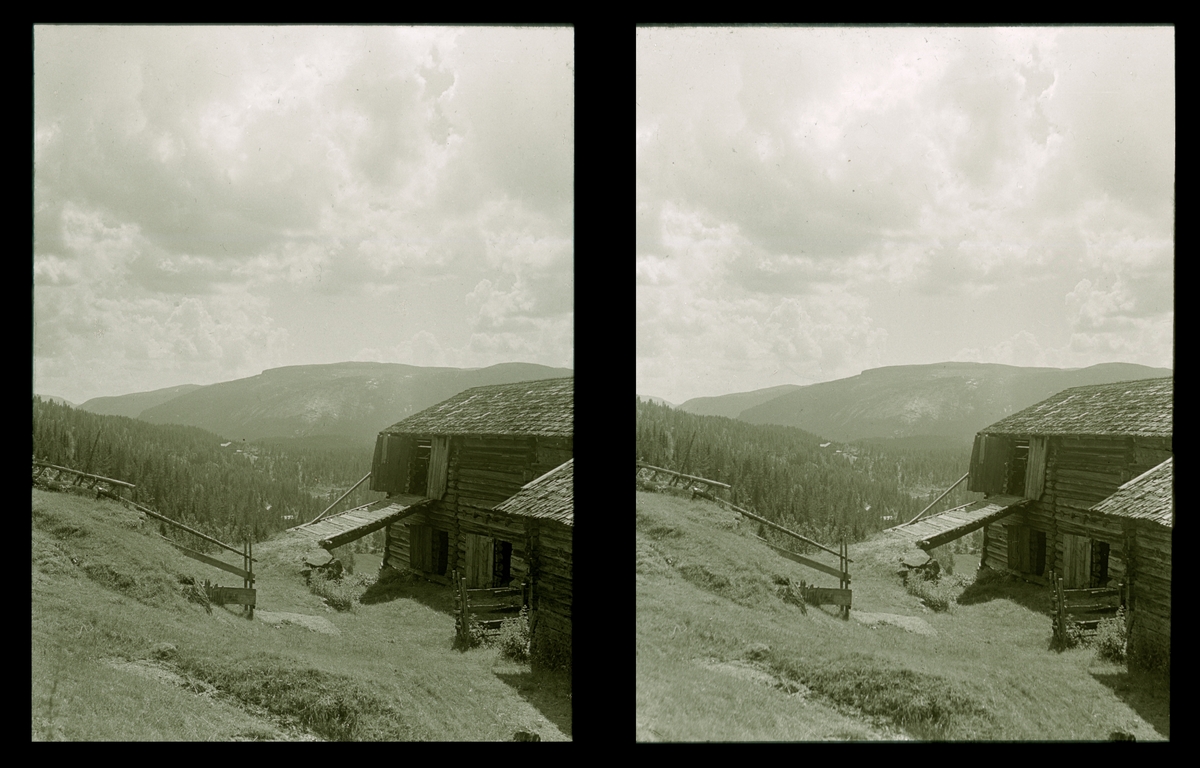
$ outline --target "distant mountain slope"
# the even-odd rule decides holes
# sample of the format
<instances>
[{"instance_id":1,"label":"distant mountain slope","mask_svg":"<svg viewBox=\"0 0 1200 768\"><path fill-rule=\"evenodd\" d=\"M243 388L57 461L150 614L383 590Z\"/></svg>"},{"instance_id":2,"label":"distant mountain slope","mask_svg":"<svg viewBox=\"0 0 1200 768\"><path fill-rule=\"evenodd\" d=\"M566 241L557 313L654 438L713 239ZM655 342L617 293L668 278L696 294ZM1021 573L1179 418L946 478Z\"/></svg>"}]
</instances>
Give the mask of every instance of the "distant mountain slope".
<instances>
[{"instance_id":1,"label":"distant mountain slope","mask_svg":"<svg viewBox=\"0 0 1200 768\"><path fill-rule=\"evenodd\" d=\"M79 408L80 406L61 397L42 394L36 395L44 400L75 408Z\"/></svg>"},{"instance_id":2,"label":"distant mountain slope","mask_svg":"<svg viewBox=\"0 0 1200 768\"><path fill-rule=\"evenodd\" d=\"M645 395L637 395L637 397L647 401L673 408L678 408L678 405L662 398Z\"/></svg>"},{"instance_id":3,"label":"distant mountain slope","mask_svg":"<svg viewBox=\"0 0 1200 768\"><path fill-rule=\"evenodd\" d=\"M136 418L145 410L167 402L179 396L200 388L200 385L187 384L146 392L135 393L124 395L92 398L79 406L83 410L102 415L115 415Z\"/></svg>"},{"instance_id":4,"label":"distant mountain slope","mask_svg":"<svg viewBox=\"0 0 1200 768\"><path fill-rule=\"evenodd\" d=\"M794 391L803 388L799 385L782 385L748 392L730 394L721 396L693 398L684 402L679 408L687 412L699 415L712 415L736 418L744 411Z\"/></svg>"},{"instance_id":5,"label":"distant mountain slope","mask_svg":"<svg viewBox=\"0 0 1200 768\"><path fill-rule=\"evenodd\" d=\"M559 377L573 375L571 370L524 363L506 363L479 369L429 368L397 364L349 362L325 365L293 366L268 370L257 376L203 387L141 412L140 418L155 423L174 423L200 427L232 439L339 435L370 442L380 430L470 387Z\"/></svg>"},{"instance_id":6,"label":"distant mountain slope","mask_svg":"<svg viewBox=\"0 0 1200 768\"><path fill-rule=\"evenodd\" d=\"M969 439L978 431L1009 414L1036 403L1068 387L1170 376L1172 370L1120 363L1108 363L1079 369L1031 368L992 364L950 362L930 365L886 367L865 371L858 376L807 386L742 411L738 418L751 423L795 426L833 440L846 441L868 438L932 435Z\"/></svg>"}]
</instances>

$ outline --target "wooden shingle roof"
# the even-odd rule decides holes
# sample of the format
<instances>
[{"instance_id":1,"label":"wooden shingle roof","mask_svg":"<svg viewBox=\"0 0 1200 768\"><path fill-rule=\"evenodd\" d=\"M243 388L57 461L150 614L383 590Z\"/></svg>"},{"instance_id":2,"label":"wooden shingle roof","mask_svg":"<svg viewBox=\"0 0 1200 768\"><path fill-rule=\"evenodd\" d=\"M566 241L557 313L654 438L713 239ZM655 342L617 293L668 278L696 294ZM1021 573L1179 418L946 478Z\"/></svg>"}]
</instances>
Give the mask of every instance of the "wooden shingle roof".
<instances>
[{"instance_id":1,"label":"wooden shingle roof","mask_svg":"<svg viewBox=\"0 0 1200 768\"><path fill-rule=\"evenodd\" d=\"M1103 501L1092 507L1093 511L1125 518L1150 520L1173 528L1173 459L1167 459L1159 465L1122 485L1116 492Z\"/></svg>"},{"instance_id":2,"label":"wooden shingle roof","mask_svg":"<svg viewBox=\"0 0 1200 768\"><path fill-rule=\"evenodd\" d=\"M388 428L384 432L434 435L514 435L573 436L573 377L473 387L415 414Z\"/></svg>"},{"instance_id":3,"label":"wooden shingle roof","mask_svg":"<svg viewBox=\"0 0 1200 768\"><path fill-rule=\"evenodd\" d=\"M1173 377L1075 387L1067 389L1037 404L1004 418L981 432L989 434L1044 435L1123 435L1160 437L1172 435L1173 397Z\"/></svg>"},{"instance_id":4,"label":"wooden shingle roof","mask_svg":"<svg viewBox=\"0 0 1200 768\"><path fill-rule=\"evenodd\" d=\"M527 484L516 494L494 508L498 512L504 512L518 516L553 520L573 526L573 458L553 470Z\"/></svg>"}]
</instances>

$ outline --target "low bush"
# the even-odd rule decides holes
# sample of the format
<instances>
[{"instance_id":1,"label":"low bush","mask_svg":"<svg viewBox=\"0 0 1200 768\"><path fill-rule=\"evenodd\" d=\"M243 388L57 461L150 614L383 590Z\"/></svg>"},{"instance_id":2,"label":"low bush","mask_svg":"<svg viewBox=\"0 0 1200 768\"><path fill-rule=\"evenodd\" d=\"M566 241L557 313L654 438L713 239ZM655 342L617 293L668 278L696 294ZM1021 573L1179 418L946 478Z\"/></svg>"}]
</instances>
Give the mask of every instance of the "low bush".
<instances>
[{"instance_id":1,"label":"low bush","mask_svg":"<svg viewBox=\"0 0 1200 768\"><path fill-rule=\"evenodd\" d=\"M1097 654L1100 659L1117 663L1124 662L1126 657L1126 637L1124 608L1122 606L1113 618L1102 620L1098 625L1095 640Z\"/></svg>"},{"instance_id":2,"label":"low bush","mask_svg":"<svg viewBox=\"0 0 1200 768\"><path fill-rule=\"evenodd\" d=\"M527 607L522 607L517 617L505 619L502 621L496 643L501 653L505 656L519 662L529 661L530 631L527 611Z\"/></svg>"}]
</instances>

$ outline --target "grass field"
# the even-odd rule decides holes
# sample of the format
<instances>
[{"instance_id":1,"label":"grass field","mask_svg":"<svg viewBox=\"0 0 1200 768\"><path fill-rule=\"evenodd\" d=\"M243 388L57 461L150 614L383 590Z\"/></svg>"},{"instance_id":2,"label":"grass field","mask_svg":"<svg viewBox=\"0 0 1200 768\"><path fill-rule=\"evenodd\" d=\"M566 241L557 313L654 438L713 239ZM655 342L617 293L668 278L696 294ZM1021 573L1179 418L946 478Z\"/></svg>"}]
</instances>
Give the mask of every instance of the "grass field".
<instances>
[{"instance_id":1,"label":"grass field","mask_svg":"<svg viewBox=\"0 0 1200 768\"><path fill-rule=\"evenodd\" d=\"M254 621L242 616L238 607L211 606L211 612L182 596L181 575L241 587L237 577L186 558L156 536L155 529L116 503L34 489L32 500L32 730L34 740L511 740L516 730L534 731L544 740L571 740L570 681L531 673L528 666L510 661L491 648L455 651L451 590L406 577L376 584L374 572L360 571L346 582L356 599L349 611L333 611L305 586L299 561L310 545L286 538L255 545L258 604Z\"/></svg>"},{"instance_id":2,"label":"grass field","mask_svg":"<svg viewBox=\"0 0 1200 768\"><path fill-rule=\"evenodd\" d=\"M753 538L752 524L712 503L668 495L637 492L637 612L636 653L637 741L753 740L1106 740L1114 730L1131 733L1139 740L1169 740L1170 681L1098 660L1095 650L1080 648L1060 653L1050 650L1049 594L1035 586L1004 578L977 584L960 570L942 582L957 598L946 611L931 611L903 587L895 572L904 546L887 534L850 547L854 607L848 621L836 616L833 606L801 608L780 598L789 585L801 581L835 587L837 580L782 558ZM813 559L836 564L834 556L813 554Z\"/></svg>"}]
</instances>

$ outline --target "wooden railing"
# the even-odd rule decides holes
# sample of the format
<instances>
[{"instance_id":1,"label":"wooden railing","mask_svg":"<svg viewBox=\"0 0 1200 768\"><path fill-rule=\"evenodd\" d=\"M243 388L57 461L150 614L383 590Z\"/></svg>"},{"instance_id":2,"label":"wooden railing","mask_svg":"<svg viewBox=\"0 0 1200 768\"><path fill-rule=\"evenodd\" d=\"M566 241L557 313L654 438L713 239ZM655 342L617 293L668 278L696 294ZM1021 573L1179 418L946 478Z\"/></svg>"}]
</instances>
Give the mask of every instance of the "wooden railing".
<instances>
[{"instance_id":1,"label":"wooden railing","mask_svg":"<svg viewBox=\"0 0 1200 768\"><path fill-rule=\"evenodd\" d=\"M457 571L453 571L453 579L458 588L457 605L458 609L457 628L460 639L467 639L472 618L481 625L485 636L493 637L499 633L501 625L505 618L513 618L527 602L523 586L494 588L484 588L468 589L466 585L466 577L460 578ZM485 615L489 618L478 618Z\"/></svg>"},{"instance_id":2,"label":"wooden railing","mask_svg":"<svg viewBox=\"0 0 1200 768\"><path fill-rule=\"evenodd\" d=\"M64 473L75 477L73 484L97 490L107 490L118 497L123 489L127 489L132 492L136 490L136 486L126 482L56 465L34 458L32 462L34 474L32 478L35 482L45 474L48 480L52 474L56 481L61 481ZM101 486L110 486L105 489Z\"/></svg>"},{"instance_id":3,"label":"wooden railing","mask_svg":"<svg viewBox=\"0 0 1200 768\"><path fill-rule=\"evenodd\" d=\"M37 480L48 470L56 473L57 480L65 473L78 477L74 484L79 485L87 479L92 480L88 488L95 488L98 493L133 507L150 517L170 525L225 549L243 555L243 567L239 568L179 544L164 536L159 536L188 557L243 578L243 588L229 588L213 586L206 580L203 586L211 602L220 604L229 603L247 606L252 619L256 598L253 569L252 542L246 541L240 550L133 501L120 496L120 488L135 490L136 486L126 482L91 474L33 459L34 474L32 480ZM113 491L100 487L102 483L118 490Z\"/></svg>"},{"instance_id":4,"label":"wooden railing","mask_svg":"<svg viewBox=\"0 0 1200 768\"><path fill-rule=\"evenodd\" d=\"M720 488L728 490L732 487L727 484L705 478L689 475L675 471L650 465L639 461L636 465L635 478L655 479L660 472L671 477L668 486L674 487L682 480L688 481L687 486L691 487L698 484L713 488Z\"/></svg>"},{"instance_id":5,"label":"wooden railing","mask_svg":"<svg viewBox=\"0 0 1200 768\"><path fill-rule=\"evenodd\" d=\"M1124 604L1124 582L1116 587L1071 589L1063 589L1063 578L1051 572L1053 628L1054 637L1059 643L1066 644L1068 627L1074 627L1083 636L1095 635L1100 622L1115 615Z\"/></svg>"}]
</instances>

